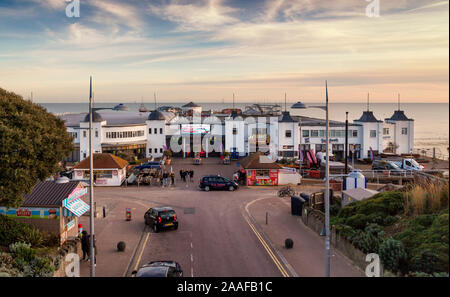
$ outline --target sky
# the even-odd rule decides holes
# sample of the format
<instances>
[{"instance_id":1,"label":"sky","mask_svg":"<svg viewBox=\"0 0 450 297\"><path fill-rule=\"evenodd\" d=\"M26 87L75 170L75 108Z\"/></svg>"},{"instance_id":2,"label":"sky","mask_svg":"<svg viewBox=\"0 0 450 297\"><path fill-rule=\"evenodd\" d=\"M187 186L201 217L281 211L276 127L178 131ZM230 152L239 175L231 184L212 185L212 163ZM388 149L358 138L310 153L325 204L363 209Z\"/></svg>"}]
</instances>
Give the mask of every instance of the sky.
<instances>
[{"instance_id":1,"label":"sky","mask_svg":"<svg viewBox=\"0 0 450 297\"><path fill-rule=\"evenodd\" d=\"M191 0L80 0L80 16L69 18L66 14L67 3L63 0L0 0L0 87L29 98L32 93L34 102L87 102L89 93L89 76L93 75L95 102L152 102L155 94L159 102L231 102L234 93L237 102L283 101L286 92L288 102L317 102L325 99L325 80L327 80L330 102L365 102L369 92L371 102L396 102L399 92L403 102L449 102L449 1L431 0ZM376 7L379 2L379 16L368 17L367 6Z\"/></svg>"}]
</instances>

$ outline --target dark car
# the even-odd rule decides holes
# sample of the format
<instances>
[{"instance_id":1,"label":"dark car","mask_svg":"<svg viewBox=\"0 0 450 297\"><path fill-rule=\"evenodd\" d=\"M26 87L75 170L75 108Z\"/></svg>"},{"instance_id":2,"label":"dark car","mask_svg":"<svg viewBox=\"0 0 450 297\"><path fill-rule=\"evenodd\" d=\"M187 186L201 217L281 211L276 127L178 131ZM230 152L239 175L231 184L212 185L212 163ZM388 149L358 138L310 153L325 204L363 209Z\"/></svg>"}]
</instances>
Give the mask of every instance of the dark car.
<instances>
[{"instance_id":1,"label":"dark car","mask_svg":"<svg viewBox=\"0 0 450 297\"><path fill-rule=\"evenodd\" d=\"M172 261L153 261L144 265L137 271L133 271L132 274L136 277L183 277L183 272L180 265L176 262Z\"/></svg>"},{"instance_id":2,"label":"dark car","mask_svg":"<svg viewBox=\"0 0 450 297\"><path fill-rule=\"evenodd\" d=\"M150 209L144 214L145 224L153 228L154 232L158 232L164 228L169 228L178 229L178 224L177 217L176 213L174 209L170 207L155 207Z\"/></svg>"},{"instance_id":3,"label":"dark car","mask_svg":"<svg viewBox=\"0 0 450 297\"><path fill-rule=\"evenodd\" d=\"M373 171L388 171L393 175L402 175L404 172L404 170L394 163L390 161L379 160L375 160L373 163L372 168Z\"/></svg>"},{"instance_id":4,"label":"dark car","mask_svg":"<svg viewBox=\"0 0 450 297\"><path fill-rule=\"evenodd\" d=\"M213 190L226 190L233 191L237 189L239 185L235 182L223 177L215 175L208 175L210 176L205 176L200 179L200 183L199 185L200 189L202 189L206 191Z\"/></svg>"}]
</instances>

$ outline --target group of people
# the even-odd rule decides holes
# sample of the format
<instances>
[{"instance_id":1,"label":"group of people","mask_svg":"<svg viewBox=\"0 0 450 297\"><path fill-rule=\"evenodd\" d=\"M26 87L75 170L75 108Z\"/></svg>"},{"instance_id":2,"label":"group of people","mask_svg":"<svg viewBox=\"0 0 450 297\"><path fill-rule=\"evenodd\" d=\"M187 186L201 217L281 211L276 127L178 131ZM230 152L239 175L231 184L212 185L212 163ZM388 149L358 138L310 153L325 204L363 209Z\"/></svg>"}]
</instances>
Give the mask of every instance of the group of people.
<instances>
[{"instance_id":1,"label":"group of people","mask_svg":"<svg viewBox=\"0 0 450 297\"><path fill-rule=\"evenodd\" d=\"M168 181L169 176L170 178L170 186L174 185L175 181L175 174L172 172L170 173L166 170L165 169L162 175L160 175L160 179L161 185L162 187L166 187L169 186Z\"/></svg>"},{"instance_id":2,"label":"group of people","mask_svg":"<svg viewBox=\"0 0 450 297\"><path fill-rule=\"evenodd\" d=\"M192 170L186 170L182 168L181 170L180 168L180 177L183 182L187 182L188 179L191 183L193 181L194 173L195 172L191 169Z\"/></svg>"}]
</instances>

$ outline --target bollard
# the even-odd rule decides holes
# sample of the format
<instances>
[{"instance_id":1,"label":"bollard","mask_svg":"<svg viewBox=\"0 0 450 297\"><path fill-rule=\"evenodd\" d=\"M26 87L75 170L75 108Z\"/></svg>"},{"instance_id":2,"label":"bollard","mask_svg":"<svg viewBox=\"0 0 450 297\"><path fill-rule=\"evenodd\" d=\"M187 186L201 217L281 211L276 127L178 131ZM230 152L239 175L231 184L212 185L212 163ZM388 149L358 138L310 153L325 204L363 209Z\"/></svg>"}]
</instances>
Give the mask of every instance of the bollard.
<instances>
[{"instance_id":1,"label":"bollard","mask_svg":"<svg viewBox=\"0 0 450 297\"><path fill-rule=\"evenodd\" d=\"M268 225L268 212L266 212L266 225Z\"/></svg>"},{"instance_id":2,"label":"bollard","mask_svg":"<svg viewBox=\"0 0 450 297\"><path fill-rule=\"evenodd\" d=\"M106 206L104 206L102 207L103 211L103 218L107 217L106 216Z\"/></svg>"}]
</instances>

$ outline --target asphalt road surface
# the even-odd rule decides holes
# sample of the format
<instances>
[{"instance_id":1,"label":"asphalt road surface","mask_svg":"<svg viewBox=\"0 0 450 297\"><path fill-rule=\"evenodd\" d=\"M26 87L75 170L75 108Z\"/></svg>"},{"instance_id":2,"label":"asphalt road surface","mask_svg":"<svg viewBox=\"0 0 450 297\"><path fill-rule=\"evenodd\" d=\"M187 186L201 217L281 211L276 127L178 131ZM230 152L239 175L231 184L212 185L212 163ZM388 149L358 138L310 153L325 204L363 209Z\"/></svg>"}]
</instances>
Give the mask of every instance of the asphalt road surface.
<instances>
[{"instance_id":1,"label":"asphalt road surface","mask_svg":"<svg viewBox=\"0 0 450 297\"><path fill-rule=\"evenodd\" d=\"M179 262L183 269L184 276L207 277L271 277L284 276L277 265L276 261L266 249L257 235L244 216L243 208L247 202L257 198L261 191L256 190L242 189L233 192L223 191L206 192L200 191L192 185L188 188L179 188L148 191L149 200L156 205L173 206L178 215L179 226L178 230L167 230L155 233L148 228L144 231L131 266L139 267L150 261L161 260L171 260ZM144 218L135 218L141 221L144 226ZM264 191L266 195L270 191Z\"/></svg>"}]
</instances>

